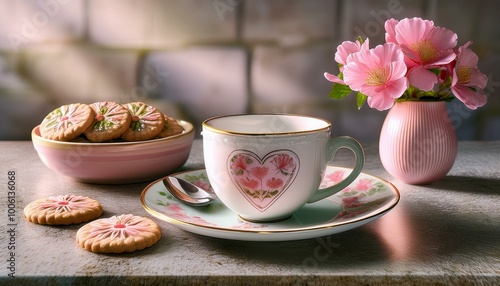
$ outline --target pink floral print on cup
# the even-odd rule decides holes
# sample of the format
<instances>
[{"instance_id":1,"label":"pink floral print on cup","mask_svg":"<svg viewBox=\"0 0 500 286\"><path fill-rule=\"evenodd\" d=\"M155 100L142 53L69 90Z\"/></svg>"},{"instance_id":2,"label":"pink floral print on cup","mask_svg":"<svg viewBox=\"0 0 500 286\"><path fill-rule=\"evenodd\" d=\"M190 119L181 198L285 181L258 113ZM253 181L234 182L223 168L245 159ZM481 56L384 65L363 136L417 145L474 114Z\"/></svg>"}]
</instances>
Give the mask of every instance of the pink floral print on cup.
<instances>
[{"instance_id":1,"label":"pink floral print on cup","mask_svg":"<svg viewBox=\"0 0 500 286\"><path fill-rule=\"evenodd\" d=\"M233 183L241 194L248 200L248 202L258 210L262 212L268 208L286 191L297 175L299 168L299 158L295 153L289 150L277 150L269 153L262 158L250 151L244 150L236 150L230 154L227 163L227 167Z\"/></svg>"}]
</instances>

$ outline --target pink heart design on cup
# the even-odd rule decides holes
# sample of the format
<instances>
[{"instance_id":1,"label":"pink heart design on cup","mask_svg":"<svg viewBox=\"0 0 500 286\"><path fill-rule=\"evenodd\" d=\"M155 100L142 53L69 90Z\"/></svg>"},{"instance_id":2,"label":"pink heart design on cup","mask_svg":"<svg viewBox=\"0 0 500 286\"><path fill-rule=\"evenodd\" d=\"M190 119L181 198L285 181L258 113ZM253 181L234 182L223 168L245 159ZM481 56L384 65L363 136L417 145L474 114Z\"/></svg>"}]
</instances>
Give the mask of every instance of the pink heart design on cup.
<instances>
[{"instance_id":1,"label":"pink heart design on cup","mask_svg":"<svg viewBox=\"0 0 500 286\"><path fill-rule=\"evenodd\" d=\"M278 150L268 153L262 159L253 152L246 150L235 150L229 156L227 162L227 168L233 183L239 191L251 205L262 212L269 208L280 197L284 194L296 177L298 172L300 163L297 155L292 150Z\"/></svg>"}]
</instances>

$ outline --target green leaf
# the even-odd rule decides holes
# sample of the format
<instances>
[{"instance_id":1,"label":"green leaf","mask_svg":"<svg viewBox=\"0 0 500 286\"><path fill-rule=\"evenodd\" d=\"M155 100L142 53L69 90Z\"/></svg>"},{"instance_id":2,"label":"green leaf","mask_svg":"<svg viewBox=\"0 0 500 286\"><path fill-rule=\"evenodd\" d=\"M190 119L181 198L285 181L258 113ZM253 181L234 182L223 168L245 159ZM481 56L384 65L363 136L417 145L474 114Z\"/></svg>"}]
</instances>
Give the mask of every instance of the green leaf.
<instances>
[{"instance_id":1,"label":"green leaf","mask_svg":"<svg viewBox=\"0 0 500 286\"><path fill-rule=\"evenodd\" d=\"M330 98L337 99L341 99L345 97L351 93L352 91L348 85L336 83L334 83L331 91L329 94Z\"/></svg>"},{"instance_id":2,"label":"green leaf","mask_svg":"<svg viewBox=\"0 0 500 286\"><path fill-rule=\"evenodd\" d=\"M441 72L441 70L437 68L433 69L430 69L431 73L432 72L437 76L439 76Z\"/></svg>"},{"instance_id":3,"label":"green leaf","mask_svg":"<svg viewBox=\"0 0 500 286\"><path fill-rule=\"evenodd\" d=\"M365 95L360 92L358 92L357 95L357 101L356 99L358 110L363 106L367 99L367 96Z\"/></svg>"},{"instance_id":4,"label":"green leaf","mask_svg":"<svg viewBox=\"0 0 500 286\"><path fill-rule=\"evenodd\" d=\"M167 203L162 202L164 201L159 200L157 200L156 203L156 205L166 206L169 204Z\"/></svg>"},{"instance_id":5,"label":"green leaf","mask_svg":"<svg viewBox=\"0 0 500 286\"><path fill-rule=\"evenodd\" d=\"M455 98L452 96L446 96L448 97L444 97L443 100L446 102L450 102Z\"/></svg>"},{"instance_id":6,"label":"green leaf","mask_svg":"<svg viewBox=\"0 0 500 286\"><path fill-rule=\"evenodd\" d=\"M256 198L259 198L261 195L261 191L259 190L255 190L254 192L254 196L252 197Z\"/></svg>"},{"instance_id":7,"label":"green leaf","mask_svg":"<svg viewBox=\"0 0 500 286\"><path fill-rule=\"evenodd\" d=\"M197 176L193 175L186 174L186 175L184 179L189 182L191 183L197 180L198 178Z\"/></svg>"},{"instance_id":8,"label":"green leaf","mask_svg":"<svg viewBox=\"0 0 500 286\"><path fill-rule=\"evenodd\" d=\"M338 79L339 78L343 80L343 74L341 71L338 75ZM344 65L340 63L338 65L338 69L341 70L342 70L342 68Z\"/></svg>"}]
</instances>

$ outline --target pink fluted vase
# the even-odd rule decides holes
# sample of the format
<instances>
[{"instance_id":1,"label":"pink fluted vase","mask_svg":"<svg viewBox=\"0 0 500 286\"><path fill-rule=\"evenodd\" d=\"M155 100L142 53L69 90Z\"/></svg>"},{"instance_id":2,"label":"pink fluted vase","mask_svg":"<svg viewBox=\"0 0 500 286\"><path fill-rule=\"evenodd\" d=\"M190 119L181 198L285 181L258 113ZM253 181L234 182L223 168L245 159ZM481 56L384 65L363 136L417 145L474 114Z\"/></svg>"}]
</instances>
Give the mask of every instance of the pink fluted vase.
<instances>
[{"instance_id":1,"label":"pink fluted vase","mask_svg":"<svg viewBox=\"0 0 500 286\"><path fill-rule=\"evenodd\" d=\"M454 164L457 152L457 140L454 128L446 110L446 103L442 101L430 102L407 101L397 103L390 109L384 122L380 136L379 147L380 159L385 169L394 177L408 184L427 184L438 180L447 174Z\"/></svg>"}]
</instances>

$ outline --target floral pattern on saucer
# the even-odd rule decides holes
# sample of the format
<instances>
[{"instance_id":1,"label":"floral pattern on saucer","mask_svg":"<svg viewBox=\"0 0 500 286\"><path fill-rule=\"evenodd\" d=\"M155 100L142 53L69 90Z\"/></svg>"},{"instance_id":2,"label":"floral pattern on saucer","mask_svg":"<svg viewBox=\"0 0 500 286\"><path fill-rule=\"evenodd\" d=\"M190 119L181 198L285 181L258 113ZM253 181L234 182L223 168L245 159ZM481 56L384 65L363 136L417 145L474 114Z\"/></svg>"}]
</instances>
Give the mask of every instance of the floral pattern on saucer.
<instances>
[{"instance_id":1,"label":"floral pattern on saucer","mask_svg":"<svg viewBox=\"0 0 500 286\"><path fill-rule=\"evenodd\" d=\"M396 188L391 184L383 180L362 172L355 181L342 191L323 200L311 204L307 204L293 214L291 218L283 221L270 223L255 223L246 221L223 205L221 201L217 199L210 205L202 207L194 207L183 204L173 197L165 188L160 179L150 184L143 192L141 198L142 204L148 212L160 219L173 224L185 230L204 235L223 238L243 240L263 240L276 241L311 238L335 233L348 230L366 223L381 216L391 209L398 203L400 196ZM213 192L204 169L179 173L173 175L188 181L209 192ZM328 166L320 188L333 185L341 181L352 171L351 169Z\"/></svg>"},{"instance_id":2,"label":"floral pattern on saucer","mask_svg":"<svg viewBox=\"0 0 500 286\"><path fill-rule=\"evenodd\" d=\"M340 192L343 209L334 219L338 220L347 219L363 214L372 210L385 201L383 200L360 200L363 198L373 196L380 192L386 192L387 189L382 181L372 178L359 178L341 192ZM343 180L346 176L346 170L337 170L326 175L321 185L321 188L333 185Z\"/></svg>"},{"instance_id":3,"label":"floral pattern on saucer","mask_svg":"<svg viewBox=\"0 0 500 286\"><path fill-rule=\"evenodd\" d=\"M157 205L165 207L164 212L169 216L178 220L186 221L207 226L212 226L216 227L218 224L211 223L205 220L201 217L196 215L190 217L186 212L186 207L176 200L171 194L166 191L157 191L158 195L165 198L158 198L156 203ZM205 173L200 174L192 176L188 175L184 179L207 191L211 192L211 187L209 183ZM243 229L247 228L249 229L257 227L265 227L265 225L258 225L254 223L248 222L238 218L238 223L230 227L236 229ZM222 204L219 200L213 204Z\"/></svg>"}]
</instances>

